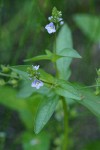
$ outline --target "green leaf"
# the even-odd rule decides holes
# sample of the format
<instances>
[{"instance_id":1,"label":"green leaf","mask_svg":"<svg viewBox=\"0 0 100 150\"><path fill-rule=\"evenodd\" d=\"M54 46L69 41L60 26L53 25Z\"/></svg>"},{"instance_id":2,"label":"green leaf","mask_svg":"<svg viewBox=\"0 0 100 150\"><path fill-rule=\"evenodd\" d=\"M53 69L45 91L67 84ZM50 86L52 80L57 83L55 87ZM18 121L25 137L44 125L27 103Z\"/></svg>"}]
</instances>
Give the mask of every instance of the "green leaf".
<instances>
[{"instance_id":1,"label":"green leaf","mask_svg":"<svg viewBox=\"0 0 100 150\"><path fill-rule=\"evenodd\" d=\"M74 15L74 20L78 26L82 31L85 35L93 41L96 42L100 42L100 16L95 16L87 14L76 14L78 15Z\"/></svg>"},{"instance_id":2,"label":"green leaf","mask_svg":"<svg viewBox=\"0 0 100 150\"><path fill-rule=\"evenodd\" d=\"M56 106L58 102L58 97L56 96L51 96L47 98L46 96L43 101L41 103L38 109L35 121L34 130L36 134L40 132L41 130L46 124L52 115L55 110Z\"/></svg>"},{"instance_id":3,"label":"green leaf","mask_svg":"<svg viewBox=\"0 0 100 150\"><path fill-rule=\"evenodd\" d=\"M35 135L32 133L28 132L24 132L22 135L22 139L23 149L26 150L48 150L49 148L50 142L50 138L48 134L49 133L43 132L37 135Z\"/></svg>"},{"instance_id":4,"label":"green leaf","mask_svg":"<svg viewBox=\"0 0 100 150\"><path fill-rule=\"evenodd\" d=\"M73 46L72 41L71 32L68 26L67 25L66 23L61 29L58 35L56 42L56 53L57 55L61 54L61 51L66 48L71 48L71 50ZM73 58L62 58L58 59L56 63L57 65L58 73L59 73L58 75L60 79L68 80L69 77L71 73L70 72L69 66L70 66L72 59Z\"/></svg>"},{"instance_id":5,"label":"green leaf","mask_svg":"<svg viewBox=\"0 0 100 150\"><path fill-rule=\"evenodd\" d=\"M66 49L61 50L59 54L60 55L54 54L48 50L46 50L46 54L48 55L42 55L36 56L32 58L24 60L24 62L36 61L45 60L51 60L52 62L56 62L57 60L58 59L62 57L68 57L77 58L81 58L81 57L78 53L78 52L73 49L69 48L64 48Z\"/></svg>"},{"instance_id":6,"label":"green leaf","mask_svg":"<svg viewBox=\"0 0 100 150\"><path fill-rule=\"evenodd\" d=\"M75 84L73 85L81 94L82 99L80 101L76 101L78 102L87 108L97 116L100 117L100 95L96 96L95 93L96 92L91 89L88 88L90 87L86 87L82 85Z\"/></svg>"},{"instance_id":7,"label":"green leaf","mask_svg":"<svg viewBox=\"0 0 100 150\"><path fill-rule=\"evenodd\" d=\"M39 69L40 75L40 80L42 80L46 82L52 83L53 84L55 80L53 76L50 74L49 74L43 70L41 69Z\"/></svg>"},{"instance_id":8,"label":"green leaf","mask_svg":"<svg viewBox=\"0 0 100 150\"><path fill-rule=\"evenodd\" d=\"M64 49L59 52L59 56L68 57L77 58L81 58L81 57L76 50L75 50L71 48L66 48Z\"/></svg>"},{"instance_id":9,"label":"green leaf","mask_svg":"<svg viewBox=\"0 0 100 150\"><path fill-rule=\"evenodd\" d=\"M32 58L24 60L24 62L34 61L45 60L51 60L53 55L53 53L48 50L46 50L45 49L46 55L42 55L36 56Z\"/></svg>"},{"instance_id":10,"label":"green leaf","mask_svg":"<svg viewBox=\"0 0 100 150\"><path fill-rule=\"evenodd\" d=\"M24 60L25 62L34 61L47 60L51 60L52 62L56 62L57 59L61 58L61 56L54 54L50 51L49 50L45 50L45 51L47 55L42 55L36 56L32 58Z\"/></svg>"},{"instance_id":11,"label":"green leaf","mask_svg":"<svg viewBox=\"0 0 100 150\"><path fill-rule=\"evenodd\" d=\"M79 91L83 94L83 98L80 102L79 100L80 104L81 104L87 108L97 116L100 117L100 96L96 96L92 90L84 89L86 90L81 90Z\"/></svg>"},{"instance_id":12,"label":"green leaf","mask_svg":"<svg viewBox=\"0 0 100 150\"><path fill-rule=\"evenodd\" d=\"M52 58L50 56L46 55L38 55L40 56L36 56L32 58L24 60L24 62L34 61L45 60L50 60Z\"/></svg>"},{"instance_id":13,"label":"green leaf","mask_svg":"<svg viewBox=\"0 0 100 150\"><path fill-rule=\"evenodd\" d=\"M59 85L55 88L55 91L58 95L63 96L67 98L71 98L77 100L81 100L81 92L80 92L75 88L74 88L72 84L67 81L61 80L57 80L57 84Z\"/></svg>"}]
</instances>

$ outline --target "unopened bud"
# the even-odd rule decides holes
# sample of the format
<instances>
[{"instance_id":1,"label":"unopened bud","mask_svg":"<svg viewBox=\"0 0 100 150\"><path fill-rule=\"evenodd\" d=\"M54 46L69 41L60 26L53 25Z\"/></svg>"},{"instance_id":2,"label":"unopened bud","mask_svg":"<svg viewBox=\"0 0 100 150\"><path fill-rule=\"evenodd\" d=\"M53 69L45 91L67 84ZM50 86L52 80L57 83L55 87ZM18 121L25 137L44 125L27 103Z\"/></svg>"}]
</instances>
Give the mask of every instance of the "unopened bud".
<instances>
[{"instance_id":1,"label":"unopened bud","mask_svg":"<svg viewBox=\"0 0 100 150\"><path fill-rule=\"evenodd\" d=\"M7 67L3 65L1 65L2 72L7 73L11 70Z\"/></svg>"}]
</instances>

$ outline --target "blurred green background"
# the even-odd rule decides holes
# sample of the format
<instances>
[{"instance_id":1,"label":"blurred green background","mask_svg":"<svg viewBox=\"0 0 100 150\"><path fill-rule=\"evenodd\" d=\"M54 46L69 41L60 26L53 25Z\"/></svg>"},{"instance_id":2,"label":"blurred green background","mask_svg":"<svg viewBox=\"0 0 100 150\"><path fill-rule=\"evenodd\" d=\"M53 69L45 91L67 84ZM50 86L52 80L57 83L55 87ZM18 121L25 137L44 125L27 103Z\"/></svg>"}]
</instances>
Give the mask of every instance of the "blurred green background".
<instances>
[{"instance_id":1,"label":"blurred green background","mask_svg":"<svg viewBox=\"0 0 100 150\"><path fill-rule=\"evenodd\" d=\"M71 65L72 73L70 80L80 82L86 85L91 85L95 83L96 73L96 68L100 68L100 0L60 0L62 1L54 0L0 0L0 64L7 65L20 65L25 64L23 61L24 59L33 57L40 54L44 54L44 50L47 48L52 49L53 45L53 36L47 34L44 27L48 22L47 18L51 15L51 11L54 6L56 6L58 10L62 11L64 22L66 21L72 32L73 42L74 48L79 52L82 57L81 60L74 59ZM59 150L60 141L62 137L62 127L63 129L62 119L63 117L62 108L58 108L56 113L48 124L45 128L46 131L42 132L38 135L34 135L33 126L31 125L32 121L29 121L34 118L27 118L32 115L30 115L26 108L20 107L27 104L22 99L20 103L14 103L14 98L17 99L14 92L10 89L2 88L0 92L0 97L2 100L4 96L2 93L8 95L8 105L4 102L1 103L0 108L0 150L52 150ZM100 150L100 120L91 114L88 110L77 104L71 104L69 113L70 135L70 150ZM51 62L41 61L37 63L43 68L52 73L54 73ZM37 96L34 100L36 104L35 108L30 108L33 114L37 106L37 99L41 99ZM31 97L30 99L28 103L32 103ZM9 104L11 101L12 105Z\"/></svg>"}]
</instances>

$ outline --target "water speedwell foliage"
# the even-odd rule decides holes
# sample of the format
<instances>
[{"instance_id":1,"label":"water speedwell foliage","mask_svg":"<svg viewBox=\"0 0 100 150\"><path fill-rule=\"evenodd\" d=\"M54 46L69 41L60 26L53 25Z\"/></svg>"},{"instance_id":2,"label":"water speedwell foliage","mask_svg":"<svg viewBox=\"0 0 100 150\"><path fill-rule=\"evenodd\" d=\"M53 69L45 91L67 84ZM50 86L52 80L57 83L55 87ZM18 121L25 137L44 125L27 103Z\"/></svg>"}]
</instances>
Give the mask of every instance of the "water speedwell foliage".
<instances>
[{"instance_id":1,"label":"water speedwell foliage","mask_svg":"<svg viewBox=\"0 0 100 150\"><path fill-rule=\"evenodd\" d=\"M31 96L32 99L28 98L30 99L29 103L22 99L22 102L26 102L24 103L18 103L21 102L21 98L18 102L15 97L11 99L9 105L8 103L9 101L9 97L7 100L7 104L9 106L11 102L11 109L14 103L14 108L21 106L23 111L19 111L19 107L18 110L21 114L22 112L21 116L26 124L26 125L30 125L28 127L29 130L31 125L33 131L33 120L30 122L33 115L35 115L34 124L34 129L35 133L39 133L49 120L52 115L56 110L57 112L56 106L60 103L58 102L62 102L64 114L63 116L64 118L64 132L62 136L62 140L60 148L62 150L67 150L69 141L68 140L68 134L69 130L68 115L69 115L67 105L70 105L70 99L73 104L77 102L88 108L98 116L100 116L100 100L99 96L100 92L100 69L96 71L98 76L96 80L97 85L93 87L97 87L95 95L93 91L89 90L83 90L87 88L82 85L74 83L74 84L68 81L69 78L71 73L70 69L70 65L72 61L72 58L81 58L81 57L75 49L73 49L72 44L71 32L66 23L59 32L59 34L56 40L56 33L58 29L64 22L62 16L62 12L58 11L56 7L54 7L52 11L52 14L49 18L48 16L49 24L45 26L45 28L49 34L55 33L54 39L55 38L54 46L52 52L50 50L46 50L45 54L31 58L26 60L28 62L39 61L44 60L48 60L54 63L55 71L55 76L54 76L39 68L41 66L37 65L33 65L28 67L27 65L17 66L10 67L10 71L8 67L2 66L1 65L0 72L1 76L4 76L4 80L0 80L0 85L2 86L6 84L6 81L11 83L11 84L15 86L16 84L16 80L18 83L18 79L22 80L23 79L22 83L24 83L21 88L22 89L17 92L21 93L20 95L25 98ZM6 99L5 90L4 89L0 91L2 96L0 100L2 104L6 104L4 101L4 97ZM39 99L40 104L39 107L37 103ZM32 110L34 110L34 107L37 111L36 112ZM18 73L18 75L14 74L14 72ZM39 89L42 88L41 90L37 90L38 88ZM15 106L15 101L17 102L16 105ZM35 90L32 88L36 88L36 90ZM38 106L38 109L35 108ZM26 73L26 69L27 67L27 71ZM3 92L4 90L4 94L2 94ZM32 107L30 106L32 103ZM6 79L9 78L9 80ZM31 81L28 80L31 79ZM26 114L23 113L26 112ZM29 119L28 121L26 120ZM33 134L32 137L33 139Z\"/></svg>"}]
</instances>

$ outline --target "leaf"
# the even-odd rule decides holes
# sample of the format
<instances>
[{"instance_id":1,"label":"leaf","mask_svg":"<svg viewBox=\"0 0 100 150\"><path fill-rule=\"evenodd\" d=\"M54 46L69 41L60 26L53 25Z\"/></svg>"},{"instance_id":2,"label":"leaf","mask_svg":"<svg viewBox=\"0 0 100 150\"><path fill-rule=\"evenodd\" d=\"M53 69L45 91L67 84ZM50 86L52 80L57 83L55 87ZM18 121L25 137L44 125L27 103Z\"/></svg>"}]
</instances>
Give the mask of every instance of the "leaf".
<instances>
[{"instance_id":1,"label":"leaf","mask_svg":"<svg viewBox=\"0 0 100 150\"><path fill-rule=\"evenodd\" d=\"M82 99L80 101L76 101L78 102L87 108L97 116L100 117L100 95L96 96L94 91L90 89L87 88L89 87L85 87L82 85L74 84L76 85L72 85L81 93Z\"/></svg>"},{"instance_id":2,"label":"leaf","mask_svg":"<svg viewBox=\"0 0 100 150\"><path fill-rule=\"evenodd\" d=\"M42 55L36 56L32 58L24 60L24 62L36 61L45 60L51 60L52 62L56 62L57 60L58 59L64 57L70 57L77 58L81 58L81 57L78 53L78 52L73 49L69 48L64 48L66 49L61 50L59 54L60 55L54 54L48 50L46 50L46 54L48 55Z\"/></svg>"},{"instance_id":3,"label":"leaf","mask_svg":"<svg viewBox=\"0 0 100 150\"><path fill-rule=\"evenodd\" d=\"M66 48L71 48L71 50L73 46L72 41L71 32L68 26L67 25L66 23L61 29L58 35L56 42L56 53L57 55L61 54L61 51ZM69 77L71 73L69 73L70 71L69 67L71 63L72 59L73 58L62 58L58 59L56 63L58 72L59 73L58 75L60 79L68 80Z\"/></svg>"},{"instance_id":4,"label":"leaf","mask_svg":"<svg viewBox=\"0 0 100 150\"><path fill-rule=\"evenodd\" d=\"M48 134L49 133L43 132L37 135L35 135L32 133L28 132L24 132L22 135L22 139L21 137L22 141L23 147L24 150L34 150L32 149L37 150L48 150L49 148L50 142L50 138Z\"/></svg>"},{"instance_id":5,"label":"leaf","mask_svg":"<svg viewBox=\"0 0 100 150\"><path fill-rule=\"evenodd\" d=\"M57 84L59 85L55 88L55 91L58 95L63 96L67 98L78 99L76 100L81 100L81 92L79 92L75 87L74 88L72 84L66 81L62 80L57 80Z\"/></svg>"},{"instance_id":6,"label":"leaf","mask_svg":"<svg viewBox=\"0 0 100 150\"><path fill-rule=\"evenodd\" d=\"M77 58L81 58L81 57L76 50L75 50L71 48L66 48L64 49L59 52L59 56L68 57Z\"/></svg>"},{"instance_id":7,"label":"leaf","mask_svg":"<svg viewBox=\"0 0 100 150\"><path fill-rule=\"evenodd\" d=\"M38 55L40 56L36 56L32 58L24 60L24 62L36 61L43 60L50 60L52 58L50 56L46 55Z\"/></svg>"},{"instance_id":8,"label":"leaf","mask_svg":"<svg viewBox=\"0 0 100 150\"><path fill-rule=\"evenodd\" d=\"M56 62L57 59L61 58L61 56L54 54L50 51L49 50L45 50L45 51L47 55L42 55L36 56L32 58L24 60L26 62L33 61L46 60L51 60L52 62Z\"/></svg>"},{"instance_id":9,"label":"leaf","mask_svg":"<svg viewBox=\"0 0 100 150\"><path fill-rule=\"evenodd\" d=\"M50 51L48 50L45 50L46 54L47 55L42 55L36 56L32 58L24 60L24 62L34 61L45 60L51 60L53 55L54 54Z\"/></svg>"},{"instance_id":10,"label":"leaf","mask_svg":"<svg viewBox=\"0 0 100 150\"><path fill-rule=\"evenodd\" d=\"M53 76L50 74L49 74L43 70L41 69L39 69L40 75L40 80L42 80L46 82L52 83L53 84L55 80Z\"/></svg>"},{"instance_id":11,"label":"leaf","mask_svg":"<svg viewBox=\"0 0 100 150\"><path fill-rule=\"evenodd\" d=\"M85 89L87 90L80 90L80 91L83 95L83 99L80 101L78 102L87 108L97 116L100 117L100 96L96 96L92 90Z\"/></svg>"},{"instance_id":12,"label":"leaf","mask_svg":"<svg viewBox=\"0 0 100 150\"><path fill-rule=\"evenodd\" d=\"M51 96L47 98L44 98L44 99L41 103L38 109L35 121L34 130L36 134L40 132L41 130L46 124L52 115L55 110L56 106L58 102L58 97L56 96Z\"/></svg>"},{"instance_id":13,"label":"leaf","mask_svg":"<svg viewBox=\"0 0 100 150\"><path fill-rule=\"evenodd\" d=\"M93 41L96 42L100 42L100 16L96 16L87 14L76 14L75 16L74 14L74 18L73 16L75 23L76 21L77 26L81 29L84 34Z\"/></svg>"}]
</instances>

